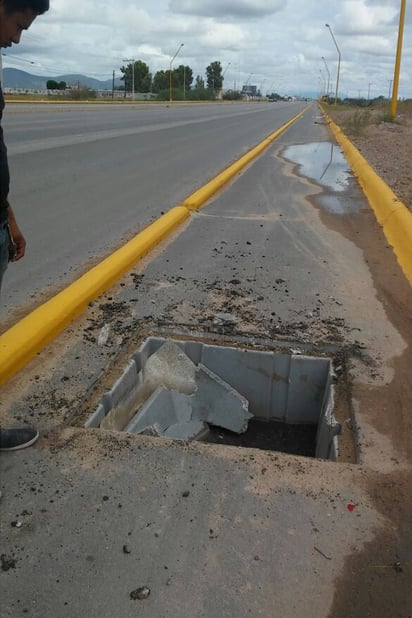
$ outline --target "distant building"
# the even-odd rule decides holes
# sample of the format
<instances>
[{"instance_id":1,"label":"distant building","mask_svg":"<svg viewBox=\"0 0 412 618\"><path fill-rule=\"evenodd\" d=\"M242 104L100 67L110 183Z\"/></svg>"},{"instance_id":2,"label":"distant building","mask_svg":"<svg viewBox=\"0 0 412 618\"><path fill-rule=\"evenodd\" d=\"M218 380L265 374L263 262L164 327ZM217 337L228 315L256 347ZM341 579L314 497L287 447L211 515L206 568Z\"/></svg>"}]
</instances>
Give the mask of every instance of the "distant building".
<instances>
[{"instance_id":1,"label":"distant building","mask_svg":"<svg viewBox=\"0 0 412 618\"><path fill-rule=\"evenodd\" d=\"M252 98L257 96L257 86L255 85L244 85L242 88L242 94L244 95Z\"/></svg>"}]
</instances>

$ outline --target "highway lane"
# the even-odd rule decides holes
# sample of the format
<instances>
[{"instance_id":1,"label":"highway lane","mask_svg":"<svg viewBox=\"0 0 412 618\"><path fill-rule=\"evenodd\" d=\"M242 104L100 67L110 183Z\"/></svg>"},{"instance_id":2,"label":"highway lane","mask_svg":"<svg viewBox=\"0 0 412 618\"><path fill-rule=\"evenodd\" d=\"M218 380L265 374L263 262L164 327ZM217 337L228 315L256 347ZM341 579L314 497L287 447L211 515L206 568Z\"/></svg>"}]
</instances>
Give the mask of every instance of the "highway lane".
<instances>
[{"instance_id":1,"label":"highway lane","mask_svg":"<svg viewBox=\"0 0 412 618\"><path fill-rule=\"evenodd\" d=\"M5 278L0 311L0 316L9 318L17 308L23 312L40 301L40 293L46 291L46 296L66 285L98 259L136 233L164 211L175 205L302 109L304 102L274 104L190 105L55 105L7 105L4 126L12 178L11 200L28 242L27 257L19 263L12 265Z\"/></svg>"}]
</instances>

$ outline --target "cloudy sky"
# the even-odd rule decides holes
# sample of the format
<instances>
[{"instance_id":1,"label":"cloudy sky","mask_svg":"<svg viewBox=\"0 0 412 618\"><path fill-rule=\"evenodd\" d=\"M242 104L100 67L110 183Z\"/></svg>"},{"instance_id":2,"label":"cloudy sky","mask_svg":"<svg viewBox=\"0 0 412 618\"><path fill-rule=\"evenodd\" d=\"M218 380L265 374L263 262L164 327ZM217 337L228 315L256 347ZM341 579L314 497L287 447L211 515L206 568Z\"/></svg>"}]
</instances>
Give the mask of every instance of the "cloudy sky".
<instances>
[{"instance_id":1,"label":"cloudy sky","mask_svg":"<svg viewBox=\"0 0 412 618\"><path fill-rule=\"evenodd\" d=\"M282 94L319 93L330 78L330 91L335 89L338 53L326 23L330 25L341 52L340 94L351 97L388 95L394 72L401 0L115 0L51 0L51 9L46 15L39 17L28 32L24 33L21 45L4 50L3 65L51 77L69 73L82 73L100 79L110 79L114 69L118 77L124 59L141 59L148 64L152 72L168 69L171 58L183 42L174 66L182 63L191 67L195 75L204 75L206 66L212 61L219 60L225 72L225 88L238 88L245 83L257 85L264 93L274 91ZM412 98L412 0L407 0L399 96Z\"/></svg>"}]
</instances>

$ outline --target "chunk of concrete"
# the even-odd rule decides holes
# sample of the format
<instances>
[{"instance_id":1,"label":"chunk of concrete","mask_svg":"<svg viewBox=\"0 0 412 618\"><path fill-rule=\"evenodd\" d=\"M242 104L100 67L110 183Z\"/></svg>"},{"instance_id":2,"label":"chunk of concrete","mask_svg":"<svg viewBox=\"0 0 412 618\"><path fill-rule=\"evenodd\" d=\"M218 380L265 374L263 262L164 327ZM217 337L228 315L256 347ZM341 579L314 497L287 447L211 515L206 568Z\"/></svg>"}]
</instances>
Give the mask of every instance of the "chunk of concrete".
<instances>
[{"instance_id":1,"label":"chunk of concrete","mask_svg":"<svg viewBox=\"0 0 412 618\"><path fill-rule=\"evenodd\" d=\"M248 401L228 384L204 365L199 364L195 371L196 389L194 394L188 395L161 385L157 387L143 405L141 409L125 428L125 432L136 434L141 433L167 436L176 439L185 440L202 439L201 436L207 433L209 424L218 426L237 433L244 433L247 428L249 419L253 416L248 410ZM159 364L155 360L155 370L151 375L155 375L157 380ZM172 351L171 358L175 358L175 351ZM154 385L155 381L150 384Z\"/></svg>"},{"instance_id":2,"label":"chunk of concrete","mask_svg":"<svg viewBox=\"0 0 412 618\"><path fill-rule=\"evenodd\" d=\"M253 416L248 409L248 400L232 387L200 362L196 374L197 389L193 400L194 410L193 415L210 424L218 426L240 434L245 432L248 426L248 422Z\"/></svg>"},{"instance_id":3,"label":"chunk of concrete","mask_svg":"<svg viewBox=\"0 0 412 618\"><path fill-rule=\"evenodd\" d=\"M178 392L166 389L164 386L159 386L146 401L139 412L132 419L125 429L126 433L139 433L149 427L156 427L156 430L162 434L171 426L179 422L189 422L192 418L192 405L188 396Z\"/></svg>"},{"instance_id":4,"label":"chunk of concrete","mask_svg":"<svg viewBox=\"0 0 412 618\"><path fill-rule=\"evenodd\" d=\"M167 341L153 354L148 359L143 369L143 379L145 392L149 394L153 393L158 386L162 385L168 389L177 391L189 395L195 392L196 388L196 366L182 350L179 346L172 341Z\"/></svg>"},{"instance_id":5,"label":"chunk of concrete","mask_svg":"<svg viewBox=\"0 0 412 618\"><path fill-rule=\"evenodd\" d=\"M164 432L163 436L179 440L183 440L187 441L196 440L201 440L205 438L209 432L207 424L197 419L194 419L190 421L181 423L177 423L171 426Z\"/></svg>"}]
</instances>

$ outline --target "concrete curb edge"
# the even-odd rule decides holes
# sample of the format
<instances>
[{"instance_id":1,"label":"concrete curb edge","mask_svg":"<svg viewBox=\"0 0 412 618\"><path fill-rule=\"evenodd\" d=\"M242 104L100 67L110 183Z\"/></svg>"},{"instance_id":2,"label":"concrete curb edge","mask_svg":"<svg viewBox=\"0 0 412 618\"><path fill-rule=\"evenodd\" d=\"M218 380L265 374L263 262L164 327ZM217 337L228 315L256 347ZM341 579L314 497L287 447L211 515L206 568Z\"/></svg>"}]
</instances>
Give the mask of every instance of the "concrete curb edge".
<instances>
[{"instance_id":1,"label":"concrete curb edge","mask_svg":"<svg viewBox=\"0 0 412 618\"><path fill-rule=\"evenodd\" d=\"M403 272L409 281L412 281L412 214L383 180L377 174L357 149L344 134L342 130L335 124L322 106L322 110L335 137L342 149L366 197L376 216L378 222L383 229L385 236L392 247Z\"/></svg>"}]
</instances>

